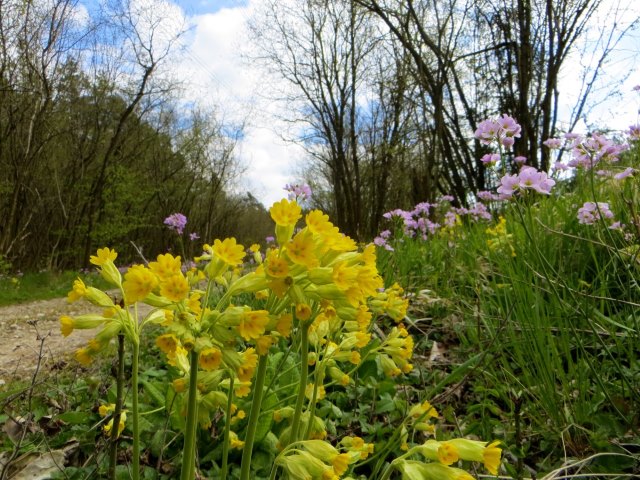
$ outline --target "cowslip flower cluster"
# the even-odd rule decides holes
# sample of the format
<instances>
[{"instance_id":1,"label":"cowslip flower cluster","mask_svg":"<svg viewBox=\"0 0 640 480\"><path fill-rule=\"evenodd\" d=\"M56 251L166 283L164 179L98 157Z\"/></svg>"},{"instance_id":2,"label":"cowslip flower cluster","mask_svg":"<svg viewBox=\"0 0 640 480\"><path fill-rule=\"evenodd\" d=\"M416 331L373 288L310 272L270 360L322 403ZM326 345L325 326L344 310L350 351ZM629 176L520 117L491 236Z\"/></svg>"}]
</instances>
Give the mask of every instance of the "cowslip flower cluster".
<instances>
[{"instance_id":1,"label":"cowslip flower cluster","mask_svg":"<svg viewBox=\"0 0 640 480\"><path fill-rule=\"evenodd\" d=\"M152 322L161 329L154 342L176 375L171 384L176 396L170 414L185 415L185 452L195 452L195 427L210 428L224 410L226 447L243 449L242 480L248 479L256 423L260 417L264 394L270 399L261 416L269 419L280 453L274 463L294 478L341 479L353 466L373 453L374 446L358 437L345 437L329 443L326 423L315 411L317 402L330 402L329 391L354 384L353 372L366 360L374 360L380 374L394 378L411 371L414 342L403 322L409 304L398 284L385 289L376 266L376 250L373 244L361 248L330 222L328 216L316 209L303 216L299 203L284 198L269 209L275 225L275 242L262 254L257 245L250 247L253 264L245 264L247 250L232 237L206 244L194 267L184 272L182 258L162 253L146 265L133 265L121 273L115 265L118 253L108 248L100 249L90 260L120 293L123 302L115 303L108 295L77 280L68 296L71 302L83 298L102 309L102 313L60 318L61 331L68 336L74 329L102 327L95 339L75 356L86 364L119 332L138 345L143 327ZM287 369L299 367L299 378L292 383L276 375L269 386L265 382L268 363L291 356ZM432 431L429 420L436 412L426 403L412 410L408 426L419 431ZM483 449L456 445L457 450L447 447L451 457L478 460ZM385 314L396 322L387 334L379 335L373 319ZM137 303L145 303L153 308L140 322L137 317ZM424 214L432 205L422 204L416 208ZM250 401L249 418L245 418L244 407ZM439 461L447 474L454 470ZM183 465L194 463L194 456L183 461ZM295 396L295 406L286 405ZM133 408L134 424L138 414Z\"/></svg>"},{"instance_id":2,"label":"cowslip flower cluster","mask_svg":"<svg viewBox=\"0 0 640 480\"><path fill-rule=\"evenodd\" d=\"M170 229L175 231L178 235L182 235L183 232L187 223L187 217L181 213L174 213L165 218L163 223L169 227Z\"/></svg>"},{"instance_id":3,"label":"cowslip flower cluster","mask_svg":"<svg viewBox=\"0 0 640 480\"><path fill-rule=\"evenodd\" d=\"M551 189L556 182L547 176L546 172L539 171L532 167L524 166L519 173L511 175L507 174L500 179L501 184L496 191L504 198L510 198L518 191L525 191L530 189L542 194L549 195Z\"/></svg>"},{"instance_id":4,"label":"cowslip flower cluster","mask_svg":"<svg viewBox=\"0 0 640 480\"><path fill-rule=\"evenodd\" d=\"M517 123L515 119L505 114L500 118L496 119L489 119L481 121L474 135L482 144L489 145L494 142L497 142L506 148L512 147L515 142L515 138L520 138L521 126Z\"/></svg>"}]
</instances>

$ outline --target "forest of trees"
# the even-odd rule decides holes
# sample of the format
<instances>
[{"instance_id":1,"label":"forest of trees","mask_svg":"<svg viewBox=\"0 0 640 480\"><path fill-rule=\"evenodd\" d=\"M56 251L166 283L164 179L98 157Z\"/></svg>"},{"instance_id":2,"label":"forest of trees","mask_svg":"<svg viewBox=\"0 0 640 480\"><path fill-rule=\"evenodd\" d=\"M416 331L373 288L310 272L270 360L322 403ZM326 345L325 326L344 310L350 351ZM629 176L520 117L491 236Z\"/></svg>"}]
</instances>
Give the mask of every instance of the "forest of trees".
<instances>
[{"instance_id":1,"label":"forest of trees","mask_svg":"<svg viewBox=\"0 0 640 480\"><path fill-rule=\"evenodd\" d=\"M290 139L303 143L308 154L305 172L316 192L315 204L329 212L341 230L363 241L376 234L383 211L450 194L460 206L468 203L469 193L489 188L495 180L479 161L485 149L471 135L481 120L502 112L517 118L523 129L512 156L525 155L529 164L544 170L550 166L546 151L539 148L541 141L558 133L558 84L562 67L603 7L603 0L437 0L265 0L251 23L252 41L257 47L253 59L290 84L277 98L289 104L287 121L296 126ZM249 194L231 194L233 181L242 173L234 152L243 127L224 125L213 111L180 102L181 85L166 74L171 55L180 49L185 27L160 7L162 1L106 0L87 18L79 18L76 0L0 0L0 264L23 270L86 267L90 254L103 245L115 246L127 260L139 260L136 247L151 255L176 244L162 222L170 213L181 212L189 218L188 231L208 241L217 236L237 235L243 242L262 240L268 229L266 208ZM610 20L626 14L621 8L609 7L609 24L600 31L599 61L586 67L579 102L564 125L568 130L585 114L586 100L606 59L621 37L636 27L637 20L620 24Z\"/></svg>"},{"instance_id":2,"label":"forest of trees","mask_svg":"<svg viewBox=\"0 0 640 480\"><path fill-rule=\"evenodd\" d=\"M266 209L250 195L230 195L228 186L241 172L234 156L236 138L241 132L240 127L230 134L231 126L221 124L214 113L197 107L179 108L179 85L158 74L184 31L178 26L171 35L162 10L125 0L102 5L99 14L89 22L78 20L74 0L33 1L29 0L1 0L0 9L0 262L17 270L79 268L87 265L89 256L105 244L117 248L125 261L141 261L135 247L152 256L177 244L177 240L163 224L164 218L177 211L188 216L188 233L196 233L204 240L231 234L264 238L264 231L240 231L239 214L245 214L253 225L265 224Z\"/></svg>"},{"instance_id":3,"label":"forest of trees","mask_svg":"<svg viewBox=\"0 0 640 480\"><path fill-rule=\"evenodd\" d=\"M586 115L589 95L599 86L598 78L620 39L637 28L638 18L630 18L628 3L597 0L358 0L337 1L307 0L289 1L267 0L252 24L253 39L260 51L255 58L289 83L278 99L290 105L298 127L292 135L304 144L312 159L307 176L325 193L323 206L347 233L361 239L376 234L384 211L435 199L438 195L452 195L458 205L468 205L469 193L492 188L496 180L479 160L488 150L472 137L480 121L505 113L517 119L523 130L510 157L527 156L527 164L546 171L550 168L548 151L540 148L542 141L563 131L569 131ZM584 71L575 72L577 101L572 111L564 114L562 129L559 124L559 84L562 69L571 54ZM582 50L587 35L591 42L590 52Z\"/></svg>"}]
</instances>

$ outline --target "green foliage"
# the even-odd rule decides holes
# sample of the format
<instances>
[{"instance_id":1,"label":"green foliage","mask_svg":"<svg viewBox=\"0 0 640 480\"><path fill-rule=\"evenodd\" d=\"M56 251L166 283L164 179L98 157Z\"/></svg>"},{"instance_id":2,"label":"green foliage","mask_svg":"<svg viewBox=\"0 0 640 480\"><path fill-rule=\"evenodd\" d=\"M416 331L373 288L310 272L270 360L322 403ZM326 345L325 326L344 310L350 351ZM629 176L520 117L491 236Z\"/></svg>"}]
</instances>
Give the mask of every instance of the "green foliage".
<instances>
[{"instance_id":1,"label":"green foliage","mask_svg":"<svg viewBox=\"0 0 640 480\"><path fill-rule=\"evenodd\" d=\"M450 371L445 381L457 388L458 398L449 396L447 402L457 414L453 419L464 434L506 437L512 454L520 461L509 467L513 476L525 475L525 468L546 472L564 463L566 456L580 458L600 452L626 454L620 444L637 444L639 397L637 373L640 366L637 346L640 342L638 264L640 190L637 177L618 180L579 170L574 178L556 184L550 197L528 193L505 204L495 206L493 221L463 222L453 229L441 230L426 241L397 234L387 242L395 251L380 250L381 269L386 279L395 278L414 295L413 314L447 352L446 359L462 367L470 356L479 355L476 364L454 382L452 366L433 364ZM586 202L607 202L616 218L591 225L578 223L578 209ZM635 469L622 458L593 461L589 471L631 473ZM615 172L640 164L637 145L615 168ZM442 396L442 389L427 385L430 398ZM624 229L608 229L613 220L619 220ZM501 231L498 216L504 218Z\"/></svg>"},{"instance_id":2,"label":"green foliage","mask_svg":"<svg viewBox=\"0 0 640 480\"><path fill-rule=\"evenodd\" d=\"M81 278L89 286L93 286L97 288L107 288L107 284L100 276L95 273L80 273L73 271L58 272L46 271L41 271L43 272L6 275L0 275L0 306L4 306L18 303L64 297L69 290L69 285L73 282L75 278Z\"/></svg>"}]
</instances>

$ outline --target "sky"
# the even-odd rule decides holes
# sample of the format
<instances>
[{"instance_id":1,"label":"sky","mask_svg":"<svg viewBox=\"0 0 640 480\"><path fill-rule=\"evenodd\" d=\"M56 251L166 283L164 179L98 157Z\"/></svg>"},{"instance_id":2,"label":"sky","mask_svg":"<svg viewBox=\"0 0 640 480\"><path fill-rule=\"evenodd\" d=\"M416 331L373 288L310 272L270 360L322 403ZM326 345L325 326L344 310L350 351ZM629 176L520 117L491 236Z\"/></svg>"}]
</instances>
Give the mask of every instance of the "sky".
<instances>
[{"instance_id":1,"label":"sky","mask_svg":"<svg viewBox=\"0 0 640 480\"><path fill-rule=\"evenodd\" d=\"M250 47L246 27L246 23L261 0L166 0L181 10L190 28L183 40L185 48L169 66L180 79L187 80L188 86L184 91L185 105L197 103L216 108L223 120L232 123L245 123L245 131L236 148L237 158L246 170L238 186L239 191L249 191L264 204L268 206L285 196L284 185L299 180L299 171L305 160L305 153L301 147L284 142L279 134L286 127L274 118L274 114L282 107L265 99L264 71L242 59L239 53ZM604 95L605 102L589 115L600 125L605 124L614 129L625 130L631 125L639 122L640 93L632 90L634 86L640 84L640 66L637 59L631 64L631 56L638 57L638 34L623 45L626 55L615 59L606 67L612 78L620 78L625 72L634 71L619 87L616 95ZM572 95L576 90L576 78L571 74L579 70L581 59L575 56L560 84L561 102L567 107L573 100ZM583 123L579 128L587 129Z\"/></svg>"}]
</instances>

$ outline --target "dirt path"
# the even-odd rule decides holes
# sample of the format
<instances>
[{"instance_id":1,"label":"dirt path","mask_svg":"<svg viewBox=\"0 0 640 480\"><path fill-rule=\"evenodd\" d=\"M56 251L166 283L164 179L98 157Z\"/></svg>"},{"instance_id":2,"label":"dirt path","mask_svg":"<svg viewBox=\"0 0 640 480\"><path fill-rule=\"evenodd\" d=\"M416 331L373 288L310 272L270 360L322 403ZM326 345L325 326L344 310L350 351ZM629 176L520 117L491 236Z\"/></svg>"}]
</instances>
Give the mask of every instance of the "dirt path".
<instances>
[{"instance_id":1,"label":"dirt path","mask_svg":"<svg viewBox=\"0 0 640 480\"><path fill-rule=\"evenodd\" d=\"M59 316L64 315L72 316L96 311L96 307L81 301L70 305L65 298L32 302L4 307L0 307L0 369L0 384L9 383L17 378L23 378L32 374L36 366L42 338L44 341L42 356L42 367L43 372L59 362L69 360L76 349L84 345L96 332L91 330L83 330L75 331L68 337L63 337L60 332Z\"/></svg>"}]
</instances>

